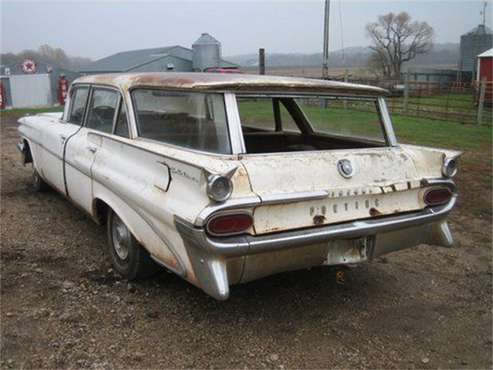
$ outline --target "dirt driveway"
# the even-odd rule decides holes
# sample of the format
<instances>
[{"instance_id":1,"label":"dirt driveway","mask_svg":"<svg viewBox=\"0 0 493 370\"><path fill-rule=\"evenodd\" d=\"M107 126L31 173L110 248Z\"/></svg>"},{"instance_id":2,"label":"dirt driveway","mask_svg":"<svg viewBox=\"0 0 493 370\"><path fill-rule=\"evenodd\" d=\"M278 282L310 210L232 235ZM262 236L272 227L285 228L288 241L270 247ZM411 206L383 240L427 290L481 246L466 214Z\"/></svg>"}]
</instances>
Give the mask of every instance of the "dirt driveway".
<instances>
[{"instance_id":1,"label":"dirt driveway","mask_svg":"<svg viewBox=\"0 0 493 370\"><path fill-rule=\"evenodd\" d=\"M484 214L471 213L464 205L475 200L473 191L480 185L467 180L473 170L463 169L459 178L460 189L463 193L459 206L450 219L458 248L450 249L423 246L356 267L347 272L345 284L337 284L334 269L322 268L283 274L233 288L230 301L217 302L186 282L166 272L150 280L130 285L112 272L106 252L105 230L55 192L39 194L30 190L31 168L20 165L17 151L16 116L6 116L1 123L1 368L328 368L492 368L492 310L491 211ZM491 191L487 183L482 192Z\"/></svg>"}]
</instances>

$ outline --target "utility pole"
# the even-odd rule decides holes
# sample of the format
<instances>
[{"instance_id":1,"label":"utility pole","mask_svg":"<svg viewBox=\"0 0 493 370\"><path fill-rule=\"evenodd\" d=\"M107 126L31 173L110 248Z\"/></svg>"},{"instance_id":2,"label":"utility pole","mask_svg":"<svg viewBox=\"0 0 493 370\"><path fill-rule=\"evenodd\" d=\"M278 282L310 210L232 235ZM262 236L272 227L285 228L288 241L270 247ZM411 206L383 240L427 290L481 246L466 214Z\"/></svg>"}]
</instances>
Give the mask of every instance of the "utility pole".
<instances>
[{"instance_id":1,"label":"utility pole","mask_svg":"<svg viewBox=\"0 0 493 370\"><path fill-rule=\"evenodd\" d=\"M265 50L264 48L260 48L259 51L259 74L261 75L265 75Z\"/></svg>"},{"instance_id":2,"label":"utility pole","mask_svg":"<svg viewBox=\"0 0 493 370\"><path fill-rule=\"evenodd\" d=\"M323 62L322 75L324 79L328 79L328 70L329 48L329 33L330 11L330 0L325 0L324 23L324 29L323 52Z\"/></svg>"}]
</instances>

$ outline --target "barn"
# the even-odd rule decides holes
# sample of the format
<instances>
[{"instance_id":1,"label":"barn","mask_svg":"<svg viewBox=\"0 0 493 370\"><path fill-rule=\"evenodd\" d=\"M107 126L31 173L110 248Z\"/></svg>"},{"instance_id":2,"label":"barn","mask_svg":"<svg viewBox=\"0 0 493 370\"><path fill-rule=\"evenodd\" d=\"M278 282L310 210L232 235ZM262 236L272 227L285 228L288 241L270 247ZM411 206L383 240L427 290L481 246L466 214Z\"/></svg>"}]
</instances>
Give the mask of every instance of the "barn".
<instances>
[{"instance_id":1,"label":"barn","mask_svg":"<svg viewBox=\"0 0 493 370\"><path fill-rule=\"evenodd\" d=\"M478 82L484 79L488 82L493 82L493 48L492 48L478 55L477 60L477 80Z\"/></svg>"},{"instance_id":2,"label":"barn","mask_svg":"<svg viewBox=\"0 0 493 370\"><path fill-rule=\"evenodd\" d=\"M478 55L477 60L477 82L478 86L482 80L486 81L485 92L485 104L491 107L493 100L493 48L492 48Z\"/></svg>"},{"instance_id":3,"label":"barn","mask_svg":"<svg viewBox=\"0 0 493 370\"><path fill-rule=\"evenodd\" d=\"M193 44L191 49L179 45L167 46L155 48L125 51L114 54L96 61L79 71L83 74L118 73L137 72L182 72L203 71L209 68L236 69L239 67L236 64L223 60L221 56L221 43L208 33L203 33Z\"/></svg>"}]
</instances>

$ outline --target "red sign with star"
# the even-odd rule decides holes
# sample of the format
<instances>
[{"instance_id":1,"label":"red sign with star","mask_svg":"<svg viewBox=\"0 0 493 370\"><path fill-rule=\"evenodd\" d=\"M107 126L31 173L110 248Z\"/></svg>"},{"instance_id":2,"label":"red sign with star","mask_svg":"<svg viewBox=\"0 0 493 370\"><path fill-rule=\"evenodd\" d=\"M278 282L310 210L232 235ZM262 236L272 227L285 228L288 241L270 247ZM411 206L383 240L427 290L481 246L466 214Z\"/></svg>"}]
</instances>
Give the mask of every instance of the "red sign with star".
<instances>
[{"instance_id":1,"label":"red sign with star","mask_svg":"<svg viewBox=\"0 0 493 370\"><path fill-rule=\"evenodd\" d=\"M29 59L27 59L23 61L22 66L22 71L25 73L35 73L36 71L36 64L33 60Z\"/></svg>"}]
</instances>

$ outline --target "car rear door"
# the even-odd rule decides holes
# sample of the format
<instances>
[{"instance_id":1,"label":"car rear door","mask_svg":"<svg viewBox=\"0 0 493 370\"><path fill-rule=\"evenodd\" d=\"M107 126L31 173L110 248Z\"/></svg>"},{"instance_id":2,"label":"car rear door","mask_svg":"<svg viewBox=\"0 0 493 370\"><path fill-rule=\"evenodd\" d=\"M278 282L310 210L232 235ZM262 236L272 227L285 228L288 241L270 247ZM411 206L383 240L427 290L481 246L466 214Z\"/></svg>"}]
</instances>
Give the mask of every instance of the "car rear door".
<instances>
[{"instance_id":1,"label":"car rear door","mask_svg":"<svg viewBox=\"0 0 493 370\"><path fill-rule=\"evenodd\" d=\"M67 144L65 152L65 174L68 196L77 204L88 212L92 214L92 175L91 168L102 142L102 137L100 134L113 134L119 105L121 100L120 93L115 89L107 87L100 87L94 86L91 89L88 105L83 127L74 135L72 136Z\"/></svg>"}]
</instances>

